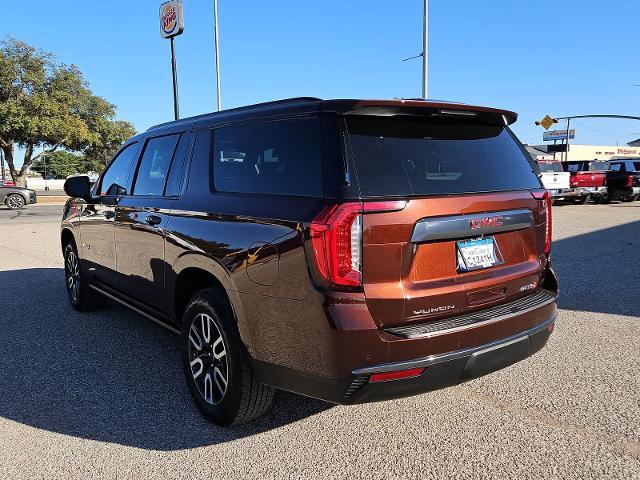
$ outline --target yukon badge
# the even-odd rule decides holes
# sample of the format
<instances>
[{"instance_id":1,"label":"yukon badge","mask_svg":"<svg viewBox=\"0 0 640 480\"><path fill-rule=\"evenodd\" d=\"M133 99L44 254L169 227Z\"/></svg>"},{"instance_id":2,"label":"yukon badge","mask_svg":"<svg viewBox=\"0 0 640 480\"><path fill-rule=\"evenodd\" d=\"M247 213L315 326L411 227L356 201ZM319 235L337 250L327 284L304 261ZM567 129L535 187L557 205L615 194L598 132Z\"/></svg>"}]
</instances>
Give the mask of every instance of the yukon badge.
<instances>
[{"instance_id":1,"label":"yukon badge","mask_svg":"<svg viewBox=\"0 0 640 480\"><path fill-rule=\"evenodd\" d=\"M504 216L492 216L494 217L476 218L470 220L470 228L473 230L490 227L502 227L504 224Z\"/></svg>"},{"instance_id":2,"label":"yukon badge","mask_svg":"<svg viewBox=\"0 0 640 480\"><path fill-rule=\"evenodd\" d=\"M440 306L426 309L416 310L413 311L413 314L417 316L418 315L429 315L437 313L445 312L456 308L455 305L442 305L444 306Z\"/></svg>"}]
</instances>

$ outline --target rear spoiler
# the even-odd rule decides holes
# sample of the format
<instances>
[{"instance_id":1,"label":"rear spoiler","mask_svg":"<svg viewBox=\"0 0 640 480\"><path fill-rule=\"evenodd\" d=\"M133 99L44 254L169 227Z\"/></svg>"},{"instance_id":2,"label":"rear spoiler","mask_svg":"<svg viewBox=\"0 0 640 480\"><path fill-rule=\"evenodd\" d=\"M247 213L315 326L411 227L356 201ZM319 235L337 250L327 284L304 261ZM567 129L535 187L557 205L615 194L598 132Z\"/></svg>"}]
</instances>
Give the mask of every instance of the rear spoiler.
<instances>
[{"instance_id":1,"label":"rear spoiler","mask_svg":"<svg viewBox=\"0 0 640 480\"><path fill-rule=\"evenodd\" d=\"M489 116L501 118L505 125L513 124L518 118L517 113L507 110L455 103L424 100L355 100L350 104L345 100L330 100L324 102L323 109L337 111L344 115L401 116L449 116L453 118L467 117L470 119L474 117L485 117Z\"/></svg>"}]
</instances>

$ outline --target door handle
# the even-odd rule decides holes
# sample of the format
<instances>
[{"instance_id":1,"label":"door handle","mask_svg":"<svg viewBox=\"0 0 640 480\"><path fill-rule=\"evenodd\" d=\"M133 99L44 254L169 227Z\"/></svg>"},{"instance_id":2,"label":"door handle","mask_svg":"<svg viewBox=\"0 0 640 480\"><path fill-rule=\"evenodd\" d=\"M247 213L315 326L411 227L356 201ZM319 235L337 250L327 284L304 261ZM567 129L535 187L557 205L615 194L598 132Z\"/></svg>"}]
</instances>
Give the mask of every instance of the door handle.
<instances>
[{"instance_id":1,"label":"door handle","mask_svg":"<svg viewBox=\"0 0 640 480\"><path fill-rule=\"evenodd\" d=\"M160 216L151 214L153 215L148 215L145 220L147 224L154 226L160 224L162 219L161 218Z\"/></svg>"}]
</instances>

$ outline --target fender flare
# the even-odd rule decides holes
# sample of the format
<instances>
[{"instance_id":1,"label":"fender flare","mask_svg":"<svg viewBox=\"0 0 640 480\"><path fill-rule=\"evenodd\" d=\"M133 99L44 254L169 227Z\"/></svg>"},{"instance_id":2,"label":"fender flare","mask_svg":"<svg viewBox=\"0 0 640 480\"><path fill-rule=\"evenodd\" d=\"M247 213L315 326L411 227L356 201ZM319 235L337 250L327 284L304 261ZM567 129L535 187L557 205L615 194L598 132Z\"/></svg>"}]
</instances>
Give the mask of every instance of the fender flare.
<instances>
[{"instance_id":1,"label":"fender flare","mask_svg":"<svg viewBox=\"0 0 640 480\"><path fill-rule=\"evenodd\" d=\"M201 252L193 251L189 251L181 254L176 260L173 265L173 275L167 279L166 291L171 293L172 297L175 298L176 280L181 272L189 268L196 268L208 272L222 285L229 300L233 311L241 338L243 342L251 353L251 341L245 313L242 304L239 294L228 270L216 259Z\"/></svg>"}]
</instances>

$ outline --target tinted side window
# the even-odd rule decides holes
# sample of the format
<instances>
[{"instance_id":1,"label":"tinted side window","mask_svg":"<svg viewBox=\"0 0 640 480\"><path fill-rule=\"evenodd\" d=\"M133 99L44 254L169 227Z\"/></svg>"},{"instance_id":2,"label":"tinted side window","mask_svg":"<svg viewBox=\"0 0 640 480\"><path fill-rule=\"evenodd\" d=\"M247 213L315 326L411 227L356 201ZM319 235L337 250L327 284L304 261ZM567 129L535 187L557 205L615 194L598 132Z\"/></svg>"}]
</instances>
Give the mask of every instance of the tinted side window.
<instances>
[{"instance_id":1,"label":"tinted side window","mask_svg":"<svg viewBox=\"0 0 640 480\"><path fill-rule=\"evenodd\" d=\"M611 164L610 165L610 170L613 171L620 171L622 166L622 165L618 163L618 164L613 163Z\"/></svg>"},{"instance_id":2,"label":"tinted side window","mask_svg":"<svg viewBox=\"0 0 640 480\"><path fill-rule=\"evenodd\" d=\"M130 189L131 176L138 149L138 143L134 143L121 150L117 156L104 173L101 182L100 195L127 195Z\"/></svg>"},{"instance_id":3,"label":"tinted side window","mask_svg":"<svg viewBox=\"0 0 640 480\"><path fill-rule=\"evenodd\" d=\"M276 121L249 125L225 127L214 130L213 165L213 186L216 191L310 196L318 196L322 195L320 122L318 118Z\"/></svg>"},{"instance_id":4,"label":"tinted side window","mask_svg":"<svg viewBox=\"0 0 640 480\"><path fill-rule=\"evenodd\" d=\"M179 195L181 190L182 184L184 177L184 170L186 159L186 154L189 138L189 134L183 134L181 136L172 161L165 188L165 196L172 196Z\"/></svg>"},{"instance_id":5,"label":"tinted side window","mask_svg":"<svg viewBox=\"0 0 640 480\"><path fill-rule=\"evenodd\" d=\"M134 195L163 195L165 183L170 166L180 134L173 134L160 137L152 138L147 141L137 174L134 189Z\"/></svg>"}]
</instances>

